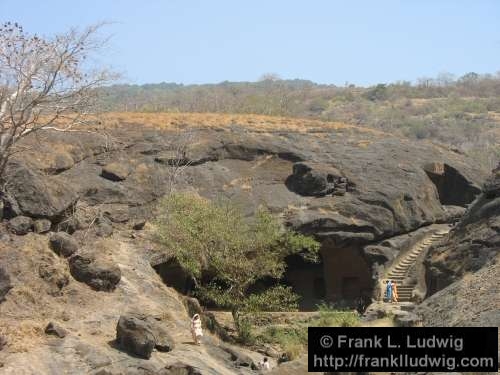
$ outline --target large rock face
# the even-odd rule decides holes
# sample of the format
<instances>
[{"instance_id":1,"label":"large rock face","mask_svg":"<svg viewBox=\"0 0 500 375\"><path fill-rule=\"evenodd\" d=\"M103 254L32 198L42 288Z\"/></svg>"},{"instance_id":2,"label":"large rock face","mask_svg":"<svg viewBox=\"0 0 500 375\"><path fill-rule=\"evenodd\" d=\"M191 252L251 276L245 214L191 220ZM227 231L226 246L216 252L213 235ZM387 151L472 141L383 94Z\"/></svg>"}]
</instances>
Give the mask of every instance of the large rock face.
<instances>
[{"instance_id":1,"label":"large rock face","mask_svg":"<svg viewBox=\"0 0 500 375\"><path fill-rule=\"evenodd\" d=\"M103 137L86 135L78 141L78 153L72 148L74 164L66 169L58 169L57 176L42 176L39 171L51 171L53 160L61 144L74 141L75 133L47 138L45 160L29 160L30 168L20 162L14 162L10 169L11 181L10 189L23 214L34 217L53 217L61 214L78 200L93 206L102 205L112 219L115 211L121 218L125 208L129 217L144 215L149 211L147 206L167 191L173 165L186 165L187 179L201 194L210 197L223 193L243 203L249 211L263 203L276 212L285 212L290 224L302 230L347 243L365 243L414 230L421 226L441 220L447 216L440 200L447 200L446 204L456 204L455 199L444 195L443 188L451 184L471 200L478 191L485 174L462 155L428 143L412 143L378 132L346 125L310 122L297 129L279 121L259 126L248 125L221 127L193 128L187 151L178 156L174 151L179 147L176 130L160 130L148 125L146 117L142 123L122 125L107 131L113 141ZM113 172L118 178L103 178L102 171ZM190 119L188 115L177 121L189 124Z\"/></svg>"},{"instance_id":2,"label":"large rock face","mask_svg":"<svg viewBox=\"0 0 500 375\"><path fill-rule=\"evenodd\" d=\"M296 229L313 234L323 241L324 264L364 274L363 287L370 283L370 262L397 257L397 249L374 249L369 257L361 248L410 232L432 223L446 221L457 215L442 205L464 206L476 194L485 174L464 156L430 143L412 143L382 133L345 125L271 118L238 117L231 121L217 116L200 117L196 115L127 115L122 119L114 119L104 134L47 132L39 134L41 141L25 139L30 152L16 156L9 166L8 194L3 199L7 219L20 215L51 220L52 228L69 232L83 246L68 259L55 255L45 234L29 233L24 236L10 235L9 240L0 241L0 263L10 276L0 275L0 286L6 298L0 305L0 325L9 349L1 359L5 374L114 373L158 373L176 371L176 363L204 374L251 374L252 370L244 366L236 367L233 350L207 335L201 348L191 344L188 315L176 292L164 285L151 265L160 265L166 255L148 243L146 230L131 232L136 223L149 219L157 200L170 188L175 167L184 167L185 175L177 187L192 189L209 199L224 194L242 205L248 214L263 204ZM149 316L162 316L176 346L170 353L152 352L148 361L130 356L115 343L117 321L133 305ZM63 339L42 334L48 321L60 322L69 333ZM192 134L185 152L177 154L181 131ZM238 348L239 357L258 362L263 356ZM295 278L306 284L303 270L316 278L317 268L308 270L296 269ZM446 188L453 184L469 198L462 202ZM113 176L102 172L114 163L126 166L123 171L113 167ZM347 291L356 291L348 276ZM107 246L97 246L98 241L106 241ZM497 189L492 185L490 197Z\"/></svg>"},{"instance_id":3,"label":"large rock face","mask_svg":"<svg viewBox=\"0 0 500 375\"><path fill-rule=\"evenodd\" d=\"M455 228L451 231L447 240L439 246L430 250L426 260L429 298L418 308L418 312L423 316L425 324L436 326L445 325L468 326L500 326L500 294L499 290L500 266L500 195L498 189L500 185L500 173L496 172L487 180L484 186L484 191L469 209Z\"/></svg>"},{"instance_id":4,"label":"large rock face","mask_svg":"<svg viewBox=\"0 0 500 375\"><path fill-rule=\"evenodd\" d=\"M494 187L500 184L500 173L496 173L486 181L484 191L469 209L455 228L450 232L448 240L442 245L432 249L426 259L428 286L428 293L432 294L464 276L467 273L478 271L498 255L500 251L500 196Z\"/></svg>"},{"instance_id":5,"label":"large rock face","mask_svg":"<svg viewBox=\"0 0 500 375\"><path fill-rule=\"evenodd\" d=\"M499 290L500 264L498 256L496 262L491 262L476 272L464 276L445 288L437 292L423 302L416 310L419 315L423 317L424 326L459 326L500 327L500 295Z\"/></svg>"},{"instance_id":6,"label":"large rock face","mask_svg":"<svg viewBox=\"0 0 500 375\"><path fill-rule=\"evenodd\" d=\"M35 154L23 155L24 160L15 160L10 169L13 176L32 176L27 183L23 178L14 179L9 191L20 211L31 216L50 218L56 228L70 232L81 230L98 232L103 237L110 236L115 228L102 224L100 218L107 218L113 225L122 226L149 218L156 201L171 188L173 176L182 168L184 173L177 187L193 189L209 199L224 195L239 203L249 214L262 204L281 216L287 224L302 232L314 235L325 243L322 250L326 273L331 275L334 271L327 265L344 264L344 271L332 280L324 280L327 287L325 298L336 299L347 293L351 299L370 288L373 268L361 248L372 243L413 231L429 224L451 220L456 214L445 207L468 204L478 192L485 174L463 155L430 143L413 143L379 132L342 124L302 121L298 124L286 119L267 118L256 124L251 117L241 119L244 123L223 124L224 117L216 117L205 123L194 115L180 115L174 118L157 116L144 116L137 122L127 119L106 128L105 136L85 133L73 148L68 149L66 143L74 142L79 133L47 135L42 160ZM62 151L71 154L73 164L54 169L54 162ZM96 210L94 217L63 217ZM161 128L148 122L154 120L162 124ZM67 223L77 223L66 230ZM347 267L365 262L361 267ZM315 282L311 280L311 294Z\"/></svg>"}]
</instances>

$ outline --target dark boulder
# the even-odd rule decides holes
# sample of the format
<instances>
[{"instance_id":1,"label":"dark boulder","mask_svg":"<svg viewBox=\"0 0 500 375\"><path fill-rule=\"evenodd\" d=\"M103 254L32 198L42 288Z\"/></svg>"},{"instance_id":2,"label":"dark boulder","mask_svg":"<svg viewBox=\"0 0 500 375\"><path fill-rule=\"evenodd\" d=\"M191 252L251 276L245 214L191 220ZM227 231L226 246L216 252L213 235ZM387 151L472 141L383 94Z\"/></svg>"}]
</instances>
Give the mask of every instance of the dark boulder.
<instances>
[{"instance_id":1,"label":"dark boulder","mask_svg":"<svg viewBox=\"0 0 500 375\"><path fill-rule=\"evenodd\" d=\"M30 217L22 216L17 216L9 221L8 224L8 228L14 233L18 235L24 235L31 231L33 227L33 221Z\"/></svg>"},{"instance_id":2,"label":"dark boulder","mask_svg":"<svg viewBox=\"0 0 500 375\"><path fill-rule=\"evenodd\" d=\"M52 322L50 322L46 327L44 332L48 335L53 335L62 338L66 337L66 336L68 332L63 328L56 323Z\"/></svg>"},{"instance_id":3,"label":"dark boulder","mask_svg":"<svg viewBox=\"0 0 500 375\"><path fill-rule=\"evenodd\" d=\"M59 255L65 257L69 257L78 250L78 243L72 236L65 232L56 232L50 237L49 242L51 249Z\"/></svg>"},{"instance_id":4,"label":"dark boulder","mask_svg":"<svg viewBox=\"0 0 500 375\"><path fill-rule=\"evenodd\" d=\"M333 193L335 189L335 180L338 179L338 171L335 173L337 177L332 174L325 171L319 170L308 164L304 163L295 163L293 166L293 174L286 180L287 187L292 191L304 196L322 196Z\"/></svg>"},{"instance_id":5,"label":"dark boulder","mask_svg":"<svg viewBox=\"0 0 500 375\"><path fill-rule=\"evenodd\" d=\"M126 179L130 175L131 171L130 166L126 164L117 162L112 163L108 164L102 168L101 176L111 181L122 181Z\"/></svg>"},{"instance_id":6,"label":"dark boulder","mask_svg":"<svg viewBox=\"0 0 500 375\"><path fill-rule=\"evenodd\" d=\"M78 281L85 283L95 290L100 291L112 291L115 289L121 278L121 270L116 264L102 255L89 252L73 255L69 260L70 271L72 276Z\"/></svg>"},{"instance_id":7,"label":"dark boulder","mask_svg":"<svg viewBox=\"0 0 500 375\"><path fill-rule=\"evenodd\" d=\"M116 342L121 348L129 353L145 359L149 359L154 348L160 351L169 351L173 349L174 345L173 340L167 332L161 327L159 322L155 318L141 314L128 314L121 316L118 322L116 330Z\"/></svg>"},{"instance_id":8,"label":"dark boulder","mask_svg":"<svg viewBox=\"0 0 500 375\"><path fill-rule=\"evenodd\" d=\"M9 182L7 188L9 194L19 209L24 215L32 217L53 219L62 216L62 214L76 203L78 197L75 191L68 182L59 178L59 176L45 176L21 163L14 161L9 164L6 173L6 177Z\"/></svg>"},{"instance_id":9,"label":"dark boulder","mask_svg":"<svg viewBox=\"0 0 500 375\"><path fill-rule=\"evenodd\" d=\"M34 221L34 232L40 234L49 232L51 228L52 224L49 219L40 219Z\"/></svg>"}]
</instances>

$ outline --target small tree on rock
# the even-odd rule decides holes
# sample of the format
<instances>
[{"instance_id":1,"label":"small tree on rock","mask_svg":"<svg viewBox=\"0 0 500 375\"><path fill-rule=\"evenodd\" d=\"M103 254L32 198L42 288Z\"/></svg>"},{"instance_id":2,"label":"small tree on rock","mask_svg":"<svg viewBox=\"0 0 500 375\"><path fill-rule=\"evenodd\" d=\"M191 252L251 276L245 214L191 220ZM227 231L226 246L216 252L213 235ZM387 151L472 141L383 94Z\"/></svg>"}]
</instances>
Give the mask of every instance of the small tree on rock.
<instances>
[{"instance_id":1,"label":"small tree on rock","mask_svg":"<svg viewBox=\"0 0 500 375\"><path fill-rule=\"evenodd\" d=\"M184 270L193 277L197 286L197 293L203 299L230 310L233 316L237 330L241 334L243 329L242 325L245 314L260 311L285 311L297 309L298 296L293 293L291 288L279 285L260 292L252 292L251 288L258 281L266 278L281 279L286 269L285 258L289 255L299 253L313 262L318 259L319 243L311 238L283 228L278 220L265 209L259 209L253 217L247 218L238 207L227 200L213 202L193 194L175 193L165 197L160 206L161 215L157 218L155 235L159 243L166 247Z\"/></svg>"}]
</instances>

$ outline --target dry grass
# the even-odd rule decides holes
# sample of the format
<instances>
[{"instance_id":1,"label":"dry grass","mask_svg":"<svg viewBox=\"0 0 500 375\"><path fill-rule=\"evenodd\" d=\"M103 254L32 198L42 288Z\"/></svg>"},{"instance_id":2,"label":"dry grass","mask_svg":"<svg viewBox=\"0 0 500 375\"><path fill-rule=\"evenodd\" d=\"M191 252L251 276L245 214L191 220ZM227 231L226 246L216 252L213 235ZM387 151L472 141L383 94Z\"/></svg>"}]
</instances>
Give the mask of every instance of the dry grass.
<instances>
[{"instance_id":1,"label":"dry grass","mask_svg":"<svg viewBox=\"0 0 500 375\"><path fill-rule=\"evenodd\" d=\"M285 130L299 132L305 132L327 130L353 130L365 133L376 134L385 134L377 130L363 128L339 122L327 122L318 120L294 118L279 117L259 115L237 114L193 113L147 113L125 112L113 112L102 114L100 118L104 126L110 128L118 127L124 124L131 124L162 129L167 129L178 130L188 126L212 129L222 129L234 126L241 126L256 131L260 131L264 132Z\"/></svg>"},{"instance_id":2,"label":"dry grass","mask_svg":"<svg viewBox=\"0 0 500 375\"><path fill-rule=\"evenodd\" d=\"M8 350L11 352L26 352L35 347L39 346L43 340L44 332L43 328L39 322L24 320L16 323L12 322L6 323L4 322L0 323L0 335L5 337L7 340Z\"/></svg>"}]
</instances>

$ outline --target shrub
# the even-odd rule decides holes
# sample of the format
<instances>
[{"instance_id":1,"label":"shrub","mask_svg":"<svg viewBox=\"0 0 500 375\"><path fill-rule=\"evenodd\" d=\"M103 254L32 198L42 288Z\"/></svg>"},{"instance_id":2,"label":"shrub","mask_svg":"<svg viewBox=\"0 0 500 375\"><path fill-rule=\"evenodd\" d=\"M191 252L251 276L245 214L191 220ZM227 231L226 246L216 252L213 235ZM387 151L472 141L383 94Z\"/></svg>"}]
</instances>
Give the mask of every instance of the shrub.
<instances>
[{"instance_id":1,"label":"shrub","mask_svg":"<svg viewBox=\"0 0 500 375\"><path fill-rule=\"evenodd\" d=\"M261 311L283 311L296 310L298 298L289 287L279 285L258 293L253 293L249 290L257 281L267 277L280 280L286 268L285 258L292 254L301 254L307 259L314 261L318 259L319 243L313 239L283 228L278 220L265 209L259 209L252 218L246 218L240 208L226 200L210 201L194 194L182 193L173 193L160 202L160 214L155 223L155 238L159 243L167 248L185 271L195 280L197 294L201 299L229 309L232 313L238 333L248 339L245 315Z\"/></svg>"}]
</instances>

